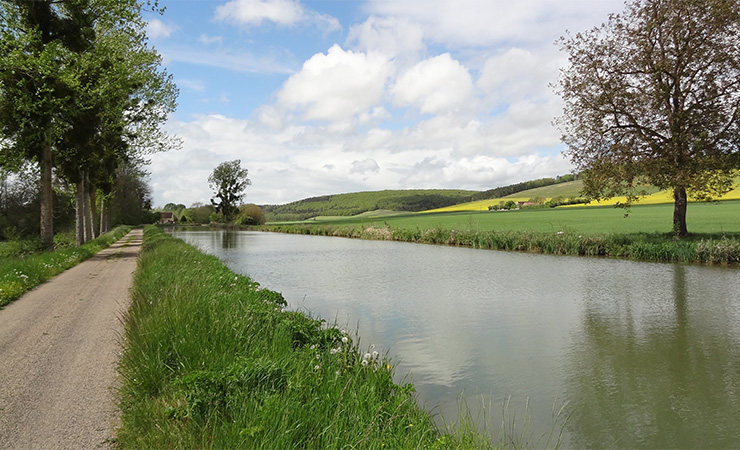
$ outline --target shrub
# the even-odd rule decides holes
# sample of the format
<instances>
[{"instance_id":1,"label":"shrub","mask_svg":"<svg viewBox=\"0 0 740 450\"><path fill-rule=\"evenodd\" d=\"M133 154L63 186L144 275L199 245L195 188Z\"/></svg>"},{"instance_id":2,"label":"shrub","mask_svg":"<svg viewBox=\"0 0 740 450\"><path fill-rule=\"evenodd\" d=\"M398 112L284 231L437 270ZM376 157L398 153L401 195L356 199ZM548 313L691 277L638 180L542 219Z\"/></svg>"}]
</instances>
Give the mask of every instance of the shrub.
<instances>
[{"instance_id":1,"label":"shrub","mask_svg":"<svg viewBox=\"0 0 740 450\"><path fill-rule=\"evenodd\" d=\"M266 222L264 213L260 207L254 204L245 204L238 207L239 211L235 220L235 224L239 226L262 225Z\"/></svg>"}]
</instances>

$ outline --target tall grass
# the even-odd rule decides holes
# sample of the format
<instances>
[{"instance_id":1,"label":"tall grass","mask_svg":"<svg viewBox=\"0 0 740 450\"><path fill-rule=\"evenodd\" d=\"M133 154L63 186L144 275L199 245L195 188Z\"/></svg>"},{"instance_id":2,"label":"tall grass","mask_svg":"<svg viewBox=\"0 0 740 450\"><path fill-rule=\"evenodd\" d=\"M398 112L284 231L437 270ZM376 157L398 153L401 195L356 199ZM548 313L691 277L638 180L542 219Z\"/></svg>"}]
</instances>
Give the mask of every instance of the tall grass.
<instances>
[{"instance_id":1,"label":"tall grass","mask_svg":"<svg viewBox=\"0 0 740 450\"><path fill-rule=\"evenodd\" d=\"M147 228L133 291L133 301L125 319L125 349L119 369L124 381L121 391L122 423L117 439L120 448L356 448L494 448L499 440L475 430L471 417L463 412L460 421L438 428L432 415L417 405L413 385L394 383L394 363L385 355L361 346L358 336L302 313L286 310L283 296L231 271L216 259L152 227Z\"/></svg>"},{"instance_id":2,"label":"tall grass","mask_svg":"<svg viewBox=\"0 0 740 450\"><path fill-rule=\"evenodd\" d=\"M619 257L643 261L724 264L732 265L740 263L740 240L733 236L699 236L689 239L677 239L666 233L593 234L583 235L570 230L549 233L533 231L515 231L511 230L483 231L472 229L455 230L439 227L421 229L367 226L297 225L269 225L259 228L264 231L383 240L389 240L428 244L461 246L482 249L539 253L558 255Z\"/></svg>"},{"instance_id":3,"label":"tall grass","mask_svg":"<svg viewBox=\"0 0 740 450\"><path fill-rule=\"evenodd\" d=\"M89 258L118 240L130 231L130 227L119 227L79 247L64 248L53 251L38 253L31 251L33 244L11 243L12 250L5 248L6 254L0 261L0 307L3 307L38 285L67 269L72 267Z\"/></svg>"}]
</instances>

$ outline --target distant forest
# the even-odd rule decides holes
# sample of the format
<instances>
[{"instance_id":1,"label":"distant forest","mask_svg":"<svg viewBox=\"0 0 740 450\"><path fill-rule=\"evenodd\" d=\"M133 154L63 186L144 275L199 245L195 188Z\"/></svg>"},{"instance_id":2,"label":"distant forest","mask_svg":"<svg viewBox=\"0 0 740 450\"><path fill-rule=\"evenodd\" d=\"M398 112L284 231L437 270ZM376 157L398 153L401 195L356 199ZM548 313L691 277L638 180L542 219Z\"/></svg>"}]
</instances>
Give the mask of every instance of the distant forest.
<instances>
[{"instance_id":1,"label":"distant forest","mask_svg":"<svg viewBox=\"0 0 740 450\"><path fill-rule=\"evenodd\" d=\"M305 220L317 216L351 216L371 211L384 210L407 212L415 212L445 207L473 201L497 198L536 188L573 181L580 178L576 175L566 175L553 178L545 178L518 183L485 191L449 190L390 190L329 195L309 198L282 205L261 205L268 222Z\"/></svg>"}]
</instances>

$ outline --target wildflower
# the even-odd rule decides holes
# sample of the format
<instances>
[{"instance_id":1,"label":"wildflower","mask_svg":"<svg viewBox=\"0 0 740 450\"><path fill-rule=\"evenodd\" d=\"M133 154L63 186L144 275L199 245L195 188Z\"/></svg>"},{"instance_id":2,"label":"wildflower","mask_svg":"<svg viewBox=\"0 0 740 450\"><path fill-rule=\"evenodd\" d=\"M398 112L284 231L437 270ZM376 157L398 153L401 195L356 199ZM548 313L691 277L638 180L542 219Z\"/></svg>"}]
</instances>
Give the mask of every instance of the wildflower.
<instances>
[{"instance_id":1,"label":"wildflower","mask_svg":"<svg viewBox=\"0 0 740 450\"><path fill-rule=\"evenodd\" d=\"M335 348L330 350L330 354L336 354L340 352L341 352L341 348Z\"/></svg>"},{"instance_id":2,"label":"wildflower","mask_svg":"<svg viewBox=\"0 0 740 450\"><path fill-rule=\"evenodd\" d=\"M342 340L341 338L342 343L346 344L348 343L348 339L345 335L343 338L342 336Z\"/></svg>"},{"instance_id":3,"label":"wildflower","mask_svg":"<svg viewBox=\"0 0 740 450\"><path fill-rule=\"evenodd\" d=\"M362 359L368 360L372 358L370 357L372 357L370 353L365 353L364 358Z\"/></svg>"},{"instance_id":4,"label":"wildflower","mask_svg":"<svg viewBox=\"0 0 740 450\"><path fill-rule=\"evenodd\" d=\"M320 366L319 365L315 365L314 367L314 371L316 371L320 370Z\"/></svg>"},{"instance_id":5,"label":"wildflower","mask_svg":"<svg viewBox=\"0 0 740 450\"><path fill-rule=\"evenodd\" d=\"M310 347L311 350L312 348L312 350L316 348L316 344L312 344Z\"/></svg>"},{"instance_id":6,"label":"wildflower","mask_svg":"<svg viewBox=\"0 0 740 450\"><path fill-rule=\"evenodd\" d=\"M367 366L369 364L368 360L364 359L363 359L361 364L363 365L361 366Z\"/></svg>"},{"instance_id":7,"label":"wildflower","mask_svg":"<svg viewBox=\"0 0 740 450\"><path fill-rule=\"evenodd\" d=\"M389 370L391 369L391 366L388 364L386 364L386 369Z\"/></svg>"},{"instance_id":8,"label":"wildflower","mask_svg":"<svg viewBox=\"0 0 740 450\"><path fill-rule=\"evenodd\" d=\"M380 354L376 351L373 351L372 353L372 357L373 359L377 359L379 355Z\"/></svg>"}]
</instances>

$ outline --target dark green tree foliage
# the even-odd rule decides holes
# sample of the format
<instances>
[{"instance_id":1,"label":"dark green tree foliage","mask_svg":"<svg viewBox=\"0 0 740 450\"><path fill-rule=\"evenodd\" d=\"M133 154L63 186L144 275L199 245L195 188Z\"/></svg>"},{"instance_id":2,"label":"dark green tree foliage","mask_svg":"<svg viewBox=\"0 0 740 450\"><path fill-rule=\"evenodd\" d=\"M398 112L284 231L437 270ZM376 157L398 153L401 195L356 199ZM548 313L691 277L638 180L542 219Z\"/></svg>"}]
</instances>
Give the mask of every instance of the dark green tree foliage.
<instances>
[{"instance_id":1,"label":"dark green tree foliage","mask_svg":"<svg viewBox=\"0 0 740 450\"><path fill-rule=\"evenodd\" d=\"M52 237L51 168L56 167L60 175L77 186L78 243L90 239L93 233L92 221L98 188L101 202L101 230L105 231L108 221L103 219L105 203L113 189L116 170L121 164L141 164L146 153L177 147L180 142L161 131L160 126L176 105L177 90L170 76L160 69L161 57L147 45L141 13L142 4L136 0L0 0L1 26L0 47L0 143L4 147L0 166L13 168L25 160L36 161L41 168L41 239L50 242Z\"/></svg>"},{"instance_id":2,"label":"dark green tree foliage","mask_svg":"<svg viewBox=\"0 0 740 450\"><path fill-rule=\"evenodd\" d=\"M241 168L241 161L238 159L233 161L223 162L217 166L208 178L209 185L214 192L214 196L219 199L218 204L212 197L210 201L218 213L228 220L238 211L238 207L245 194L244 192L247 186L251 185L251 181L248 178L248 170L245 168Z\"/></svg>"},{"instance_id":3,"label":"dark green tree foliage","mask_svg":"<svg viewBox=\"0 0 740 450\"><path fill-rule=\"evenodd\" d=\"M148 224L156 222L159 218L159 213L151 213L152 205L152 195L151 190L145 179L145 174L133 166L123 166L117 169L113 194L110 204L111 214L113 222L119 224L133 225Z\"/></svg>"},{"instance_id":4,"label":"dark green tree foliage","mask_svg":"<svg viewBox=\"0 0 740 450\"><path fill-rule=\"evenodd\" d=\"M67 63L69 54L82 48L90 30L83 17L81 3L77 1L58 2L41 0L35 1L16 0L0 2L0 108L0 133L4 139L0 142L4 148L0 163L3 167L17 167L25 160L34 160L40 165L40 234L44 245L49 246L53 243L53 231L52 148L58 142L59 130L59 113L63 111L74 88L75 68Z\"/></svg>"},{"instance_id":5,"label":"dark green tree foliage","mask_svg":"<svg viewBox=\"0 0 740 450\"><path fill-rule=\"evenodd\" d=\"M569 174L552 178L544 178L517 183L485 191L472 195L468 201L472 201L499 198L518 193L524 191L552 185L574 181L581 177L578 175Z\"/></svg>"},{"instance_id":6,"label":"dark green tree foliage","mask_svg":"<svg viewBox=\"0 0 740 450\"><path fill-rule=\"evenodd\" d=\"M673 221L674 232L680 236L688 234L686 223L687 193L700 200L722 196L732 188L732 179L740 165L740 5L737 0L628 0L624 13L611 15L606 23L589 31L561 38L560 47L569 54L569 66L563 69L556 89L565 101L564 114L556 120L567 148L566 154L584 175L584 193L596 199L627 195L627 206L643 194L637 187L644 183L673 190L675 201Z\"/></svg>"}]
</instances>

